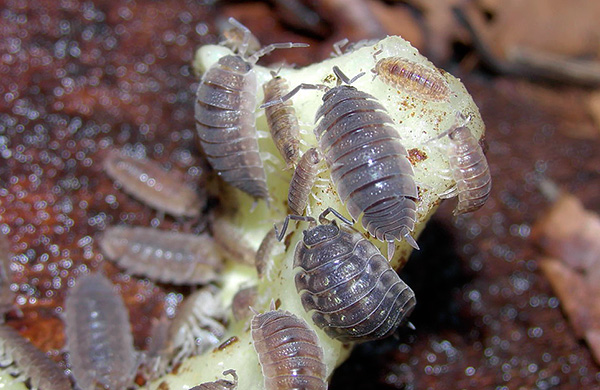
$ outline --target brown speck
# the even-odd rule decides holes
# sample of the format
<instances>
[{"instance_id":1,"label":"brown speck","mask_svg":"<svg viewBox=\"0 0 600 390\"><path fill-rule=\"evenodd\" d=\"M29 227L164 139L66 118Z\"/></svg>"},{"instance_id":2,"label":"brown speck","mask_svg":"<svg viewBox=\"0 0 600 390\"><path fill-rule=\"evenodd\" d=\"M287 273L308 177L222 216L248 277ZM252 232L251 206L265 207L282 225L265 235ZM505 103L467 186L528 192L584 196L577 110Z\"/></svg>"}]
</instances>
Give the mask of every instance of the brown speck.
<instances>
[{"instance_id":1,"label":"brown speck","mask_svg":"<svg viewBox=\"0 0 600 390\"><path fill-rule=\"evenodd\" d=\"M237 336L233 336L231 337L225 341L214 350L214 352L219 351L221 351L240 340L238 338Z\"/></svg>"},{"instance_id":2,"label":"brown speck","mask_svg":"<svg viewBox=\"0 0 600 390\"><path fill-rule=\"evenodd\" d=\"M418 163L426 160L428 157L425 151L419 150L418 148L408 149L408 158L412 165L414 166Z\"/></svg>"},{"instance_id":3,"label":"brown speck","mask_svg":"<svg viewBox=\"0 0 600 390\"><path fill-rule=\"evenodd\" d=\"M275 308L278 309L280 308L281 304L281 300L278 298L275 302Z\"/></svg>"},{"instance_id":4,"label":"brown speck","mask_svg":"<svg viewBox=\"0 0 600 390\"><path fill-rule=\"evenodd\" d=\"M168 384L166 384L168 383L164 381L162 382L161 382L157 388L157 390L170 390L170 388Z\"/></svg>"}]
</instances>

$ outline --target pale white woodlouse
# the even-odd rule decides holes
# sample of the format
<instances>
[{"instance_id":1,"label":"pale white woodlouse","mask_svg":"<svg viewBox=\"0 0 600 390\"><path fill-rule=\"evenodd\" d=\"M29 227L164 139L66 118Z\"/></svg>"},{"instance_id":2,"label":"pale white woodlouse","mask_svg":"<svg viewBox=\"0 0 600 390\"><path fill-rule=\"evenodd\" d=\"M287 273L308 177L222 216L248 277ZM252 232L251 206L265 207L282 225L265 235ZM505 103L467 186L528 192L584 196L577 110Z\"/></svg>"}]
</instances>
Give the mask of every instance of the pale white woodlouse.
<instances>
[{"instance_id":1,"label":"pale white woodlouse","mask_svg":"<svg viewBox=\"0 0 600 390\"><path fill-rule=\"evenodd\" d=\"M115 291L112 283L103 275L97 273L82 276L77 279L74 286L68 290L67 296L64 307L64 315L66 342L66 348L69 353L68 361L77 386L83 390L94 390L98 387L114 389L124 389L132 384L137 368L137 357L133 345L133 339L128 312L121 296Z\"/></svg>"},{"instance_id":2,"label":"pale white woodlouse","mask_svg":"<svg viewBox=\"0 0 600 390\"><path fill-rule=\"evenodd\" d=\"M406 319L415 307L416 301L414 293L400 278L381 254L377 247L350 226L351 222L329 207L319 216L320 224L313 218L290 215L285 219L279 239L283 238L290 220L310 221L309 229L303 231L303 240L296 245L294 256L295 282L303 307L312 317L315 324L331 337L344 342L360 342L384 338L392 334ZM339 227L335 221L330 221L325 218L331 212L345 223Z\"/></svg>"},{"instance_id":3,"label":"pale white woodlouse","mask_svg":"<svg viewBox=\"0 0 600 390\"><path fill-rule=\"evenodd\" d=\"M162 282L177 284L204 284L217 279L223 266L223 260L218 256L216 244L211 236L205 233L199 235L157 230L153 228L137 227L116 226L107 228L100 241L100 246L104 254L130 273L147 277Z\"/></svg>"},{"instance_id":4,"label":"pale white woodlouse","mask_svg":"<svg viewBox=\"0 0 600 390\"><path fill-rule=\"evenodd\" d=\"M304 320L289 312L272 310L265 313L255 315L251 324L251 333L254 346L258 355L264 378L265 390L293 390L297 389L314 390L327 390L326 373L326 367L323 361L323 352L317 335Z\"/></svg>"},{"instance_id":5,"label":"pale white woodlouse","mask_svg":"<svg viewBox=\"0 0 600 390\"><path fill-rule=\"evenodd\" d=\"M198 194L195 190L186 184L182 173L176 170L167 171L155 162L148 159L131 157L120 151L112 150L104 160L104 168L106 172L112 179L120 184L125 192L156 210L178 217L198 217L205 204L205 199Z\"/></svg>"},{"instance_id":6,"label":"pale white woodlouse","mask_svg":"<svg viewBox=\"0 0 600 390\"><path fill-rule=\"evenodd\" d=\"M61 369L44 353L19 334L16 330L5 324L0 324L0 365L3 367L14 364L7 369L15 375L19 375L19 379L24 381L28 379L32 389L49 390L69 390L72 388L69 380Z\"/></svg>"}]
</instances>

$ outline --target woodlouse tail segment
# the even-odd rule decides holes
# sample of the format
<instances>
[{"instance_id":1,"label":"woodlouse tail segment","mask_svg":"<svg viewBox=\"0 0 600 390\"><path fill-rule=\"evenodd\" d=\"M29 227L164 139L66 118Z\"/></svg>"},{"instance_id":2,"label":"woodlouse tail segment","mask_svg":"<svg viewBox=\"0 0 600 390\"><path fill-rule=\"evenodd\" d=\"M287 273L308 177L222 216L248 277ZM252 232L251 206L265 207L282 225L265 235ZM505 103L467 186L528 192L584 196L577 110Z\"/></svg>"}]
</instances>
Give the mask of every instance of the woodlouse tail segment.
<instances>
[{"instance_id":1,"label":"woodlouse tail segment","mask_svg":"<svg viewBox=\"0 0 600 390\"><path fill-rule=\"evenodd\" d=\"M337 79L347 85L351 85L353 83L358 79L367 73L363 72L362 72L356 75L350 79L348 76L346 76L340 68L336 66L333 66L333 70L334 74L339 78Z\"/></svg>"},{"instance_id":2,"label":"woodlouse tail segment","mask_svg":"<svg viewBox=\"0 0 600 390\"><path fill-rule=\"evenodd\" d=\"M327 90L328 88L327 86L320 84L309 84L303 83L298 85L288 93L277 99L272 100L264 103L259 107L262 109L275 105L283 103L290 99L295 95L302 89L310 89Z\"/></svg>"},{"instance_id":3,"label":"woodlouse tail segment","mask_svg":"<svg viewBox=\"0 0 600 390\"><path fill-rule=\"evenodd\" d=\"M280 233L277 228L275 224L274 226L275 232L277 236L277 241L282 241L287 231L288 226L290 220L305 221L310 222L310 229L314 228L317 224L317 221L313 217L296 215L288 215L285 219L282 225Z\"/></svg>"}]
</instances>

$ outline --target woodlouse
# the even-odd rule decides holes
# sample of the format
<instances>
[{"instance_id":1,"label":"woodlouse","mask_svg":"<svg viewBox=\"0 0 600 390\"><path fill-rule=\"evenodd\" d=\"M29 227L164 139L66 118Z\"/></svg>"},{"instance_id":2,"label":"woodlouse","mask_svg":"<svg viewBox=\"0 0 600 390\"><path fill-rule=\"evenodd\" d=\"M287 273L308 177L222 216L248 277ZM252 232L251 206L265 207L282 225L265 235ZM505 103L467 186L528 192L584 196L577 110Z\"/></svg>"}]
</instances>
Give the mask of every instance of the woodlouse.
<instances>
[{"instance_id":1,"label":"woodlouse","mask_svg":"<svg viewBox=\"0 0 600 390\"><path fill-rule=\"evenodd\" d=\"M113 285L107 278L100 274L87 274L77 279L75 285L68 291L65 306L64 314L66 341L66 348L69 353L69 361L74 378L79 388L86 390L92 390L98 387L116 389L124 389L131 385L137 368L137 359L133 346L133 339L127 310L120 294L116 293Z\"/></svg>"},{"instance_id":2,"label":"woodlouse","mask_svg":"<svg viewBox=\"0 0 600 390\"><path fill-rule=\"evenodd\" d=\"M210 228L213 238L221 250L230 259L237 262L249 265L255 265L256 250L252 248L249 242L242 233L241 229L228 218L221 215L213 215L210 219Z\"/></svg>"},{"instance_id":3,"label":"woodlouse","mask_svg":"<svg viewBox=\"0 0 600 390\"><path fill-rule=\"evenodd\" d=\"M10 243L6 235L0 232L0 322L3 322L5 314L10 311L13 305L15 295L14 291L11 290L12 274L10 267L12 256L10 249Z\"/></svg>"},{"instance_id":4,"label":"woodlouse","mask_svg":"<svg viewBox=\"0 0 600 390\"><path fill-rule=\"evenodd\" d=\"M288 192L288 207L291 214L302 215L307 206L310 194L315 183L316 178L319 172L319 166L322 160L320 154L316 148L309 148L302 156L294 171L290 184Z\"/></svg>"},{"instance_id":5,"label":"woodlouse","mask_svg":"<svg viewBox=\"0 0 600 390\"><path fill-rule=\"evenodd\" d=\"M283 43L266 46L246 59L250 31L234 19L230 17L229 22L244 31L244 38L237 55L228 55L223 57L204 74L198 88L195 109L196 125L202 147L210 164L226 182L258 199L268 199L265 169L259 151L255 121L257 82L254 65L260 57L278 48L304 47L304 44Z\"/></svg>"},{"instance_id":6,"label":"woodlouse","mask_svg":"<svg viewBox=\"0 0 600 390\"><path fill-rule=\"evenodd\" d=\"M318 390L327 390L326 375L326 367L323 361L323 352L316 334L304 320L287 311L277 311L273 310L262 314L258 314L253 318L251 326L251 333L253 341L263 373L265 390L291 390L295 389Z\"/></svg>"},{"instance_id":7,"label":"woodlouse","mask_svg":"<svg viewBox=\"0 0 600 390\"><path fill-rule=\"evenodd\" d=\"M232 308L233 316L236 321L241 321L246 319L250 317L251 313L250 307L255 305L258 295L258 291L257 286L253 286L241 289L234 295L232 302Z\"/></svg>"},{"instance_id":8,"label":"woodlouse","mask_svg":"<svg viewBox=\"0 0 600 390\"><path fill-rule=\"evenodd\" d=\"M270 229L266 234L261 243L256 253L255 265L259 279L269 272L271 263L271 257L273 250L275 246L278 242L276 237L276 233L274 229Z\"/></svg>"},{"instance_id":9,"label":"woodlouse","mask_svg":"<svg viewBox=\"0 0 600 390\"><path fill-rule=\"evenodd\" d=\"M225 317L225 312L220 301L217 296L216 288L209 286L195 292L186 298L177 312L173 320L168 327L164 345L154 345L150 348L154 351L150 359L154 361L154 371L156 375L161 375L168 371L188 357L201 354L217 346L225 331L225 327L221 322Z\"/></svg>"},{"instance_id":10,"label":"woodlouse","mask_svg":"<svg viewBox=\"0 0 600 390\"><path fill-rule=\"evenodd\" d=\"M231 369L223 372L223 376L232 375L233 381L222 379L218 380L214 382L209 382L201 384L190 389L191 390L224 390L233 389L237 388L238 378L235 370Z\"/></svg>"},{"instance_id":11,"label":"woodlouse","mask_svg":"<svg viewBox=\"0 0 600 390\"><path fill-rule=\"evenodd\" d=\"M416 208L417 188L413 178L414 173L405 148L401 142L401 138L386 110L373 96L348 85L354 81L347 78L338 67L333 67L334 73L347 85L340 85L327 91L322 97L323 103L316 113L317 126L314 131L319 143L319 147L331 171L331 177L341 200L345 203L350 214L356 221L362 213L362 225L368 232L379 240L388 242L388 258L393 255L395 239L401 240L403 236L412 247L419 248L410 234L414 228L416 217Z\"/></svg>"},{"instance_id":12,"label":"woodlouse","mask_svg":"<svg viewBox=\"0 0 600 390\"><path fill-rule=\"evenodd\" d=\"M380 77L382 81L394 88L401 90L407 93L412 97L416 97L426 100L439 102L448 100L451 93L450 87L439 71L434 70L416 62L400 57L388 57L382 59L377 62L373 72Z\"/></svg>"},{"instance_id":13,"label":"woodlouse","mask_svg":"<svg viewBox=\"0 0 600 390\"><path fill-rule=\"evenodd\" d=\"M155 162L147 159L130 157L119 151L113 149L104 160L104 168L108 175L122 186L125 192L153 208L176 217L198 217L205 204L205 199L198 194L194 189L185 184L183 174L176 170L167 171Z\"/></svg>"},{"instance_id":14,"label":"woodlouse","mask_svg":"<svg viewBox=\"0 0 600 390\"><path fill-rule=\"evenodd\" d=\"M1 366L5 367L10 364L15 364L7 369L14 375L19 375L22 380L29 379L32 389L38 389L67 390L72 388L70 382L61 369L40 350L19 334L16 330L5 324L0 324L0 356Z\"/></svg>"},{"instance_id":15,"label":"woodlouse","mask_svg":"<svg viewBox=\"0 0 600 390\"><path fill-rule=\"evenodd\" d=\"M457 185L444 196L447 197L458 195L458 203L453 213L456 215L474 211L482 207L488 199L491 189L491 177L487 160L481 147L478 141L472 134L469 128L465 126L458 126L450 129L447 133L450 143L448 150L448 157L452 175Z\"/></svg>"},{"instance_id":16,"label":"woodlouse","mask_svg":"<svg viewBox=\"0 0 600 390\"><path fill-rule=\"evenodd\" d=\"M162 282L177 284L203 284L217 279L224 262L216 255L216 246L212 237L206 233L198 235L156 230L152 228L115 226L107 229L100 241L100 246L104 254L130 273L147 277Z\"/></svg>"},{"instance_id":17,"label":"woodlouse","mask_svg":"<svg viewBox=\"0 0 600 390\"><path fill-rule=\"evenodd\" d=\"M310 221L309 229L303 231L303 240L296 245L294 256L294 265L296 269L295 284L305 310L310 313L315 324L330 336L343 342L375 340L390 336L412 311L416 303L414 292L404 283L375 246L350 226L351 222L329 207L319 216L320 226L314 218L290 215L285 219L279 239L283 238L290 219ZM331 212L349 226L338 226L335 222L325 219L326 215Z\"/></svg>"},{"instance_id":18,"label":"woodlouse","mask_svg":"<svg viewBox=\"0 0 600 390\"><path fill-rule=\"evenodd\" d=\"M289 168L295 166L299 158L299 125L295 110L290 99L286 101L265 108L265 114L270 133L275 145ZM264 101L267 102L280 98L288 93L288 86L286 81L283 77L273 74L272 79L263 85L264 93Z\"/></svg>"}]
</instances>

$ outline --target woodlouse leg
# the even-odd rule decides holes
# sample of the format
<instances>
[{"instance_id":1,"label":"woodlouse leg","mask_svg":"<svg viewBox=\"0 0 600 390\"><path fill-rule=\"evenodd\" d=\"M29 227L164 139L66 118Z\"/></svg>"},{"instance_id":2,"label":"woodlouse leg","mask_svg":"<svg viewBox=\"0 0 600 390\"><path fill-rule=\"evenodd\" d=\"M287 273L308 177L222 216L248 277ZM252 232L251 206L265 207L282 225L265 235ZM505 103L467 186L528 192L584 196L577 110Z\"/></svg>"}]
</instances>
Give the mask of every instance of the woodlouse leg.
<instances>
[{"instance_id":1,"label":"woodlouse leg","mask_svg":"<svg viewBox=\"0 0 600 390\"><path fill-rule=\"evenodd\" d=\"M335 66L334 65L333 70L334 74L345 84L350 85L365 74L365 72L362 72L358 74L351 79L343 73L339 67Z\"/></svg>"},{"instance_id":2,"label":"woodlouse leg","mask_svg":"<svg viewBox=\"0 0 600 390\"><path fill-rule=\"evenodd\" d=\"M224 376L231 375L233 379L232 385L233 387L231 388L236 388L238 383L238 377L235 370L231 369L227 370L222 373Z\"/></svg>"},{"instance_id":3,"label":"woodlouse leg","mask_svg":"<svg viewBox=\"0 0 600 390\"><path fill-rule=\"evenodd\" d=\"M322 212L319 216L319 222L322 224L330 223L331 221L327 220L325 217L330 213L331 213L339 219L350 226L354 224L354 222L345 217L336 210L330 207L327 208L327 209Z\"/></svg>"},{"instance_id":4,"label":"woodlouse leg","mask_svg":"<svg viewBox=\"0 0 600 390\"><path fill-rule=\"evenodd\" d=\"M325 85L315 84L310 84L302 83L297 86L285 95L278 99L263 103L259 108L264 108L283 103L291 98L302 89L316 89L325 90L329 88Z\"/></svg>"},{"instance_id":5,"label":"woodlouse leg","mask_svg":"<svg viewBox=\"0 0 600 390\"><path fill-rule=\"evenodd\" d=\"M335 42L332 46L333 46L334 53L331 54L335 57L343 56L342 55L344 54L342 48L346 45L347 45L349 41L347 38L344 38L339 41Z\"/></svg>"},{"instance_id":6,"label":"woodlouse leg","mask_svg":"<svg viewBox=\"0 0 600 390\"><path fill-rule=\"evenodd\" d=\"M282 241L283 238L287 230L289 223L290 220L305 221L311 222L310 223L310 228L314 228L316 226L316 222L315 218L307 216L294 215L290 214L285 219L282 225L281 232L278 232L277 226L275 224L274 227L278 241Z\"/></svg>"}]
</instances>

